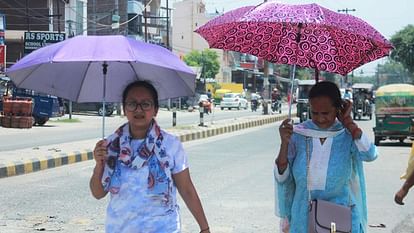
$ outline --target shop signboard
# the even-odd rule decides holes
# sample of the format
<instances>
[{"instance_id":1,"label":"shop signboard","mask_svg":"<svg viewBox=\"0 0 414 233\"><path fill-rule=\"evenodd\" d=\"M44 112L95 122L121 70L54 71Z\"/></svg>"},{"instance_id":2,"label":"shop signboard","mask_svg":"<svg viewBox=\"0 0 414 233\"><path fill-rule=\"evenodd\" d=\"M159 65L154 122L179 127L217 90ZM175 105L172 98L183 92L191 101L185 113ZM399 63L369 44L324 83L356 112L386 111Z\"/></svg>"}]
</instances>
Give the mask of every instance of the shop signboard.
<instances>
[{"instance_id":1,"label":"shop signboard","mask_svg":"<svg viewBox=\"0 0 414 233\"><path fill-rule=\"evenodd\" d=\"M24 37L24 54L28 54L37 49L45 46L65 40L65 33L44 32L25 32Z\"/></svg>"},{"instance_id":2,"label":"shop signboard","mask_svg":"<svg viewBox=\"0 0 414 233\"><path fill-rule=\"evenodd\" d=\"M5 16L4 14L0 14L0 45L4 45L5 43Z\"/></svg>"},{"instance_id":3,"label":"shop signboard","mask_svg":"<svg viewBox=\"0 0 414 233\"><path fill-rule=\"evenodd\" d=\"M6 45L0 45L0 74L4 74L6 65Z\"/></svg>"}]
</instances>

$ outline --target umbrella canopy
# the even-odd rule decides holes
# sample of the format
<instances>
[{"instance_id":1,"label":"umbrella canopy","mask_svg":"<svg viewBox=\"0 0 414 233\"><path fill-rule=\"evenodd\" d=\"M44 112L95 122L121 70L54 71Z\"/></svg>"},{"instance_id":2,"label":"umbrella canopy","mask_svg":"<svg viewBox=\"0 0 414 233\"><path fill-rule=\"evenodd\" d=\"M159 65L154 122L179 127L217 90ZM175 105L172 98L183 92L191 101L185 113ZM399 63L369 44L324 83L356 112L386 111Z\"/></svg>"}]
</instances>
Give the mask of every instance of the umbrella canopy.
<instances>
[{"instance_id":1,"label":"umbrella canopy","mask_svg":"<svg viewBox=\"0 0 414 233\"><path fill-rule=\"evenodd\" d=\"M17 87L29 89L57 96L77 102L121 102L123 89L129 83L136 80L149 80L159 92L159 99L163 99L194 95L196 74L176 56L168 50L160 46L142 42L118 35L112 36L79 36L51 45L41 48L24 57L9 69L6 73ZM104 63L106 68L104 73Z\"/></svg>"},{"instance_id":2,"label":"umbrella canopy","mask_svg":"<svg viewBox=\"0 0 414 233\"><path fill-rule=\"evenodd\" d=\"M354 16L335 12L315 4L291 5L267 2L256 6L249 6L236 9L226 13L210 21L195 31L205 38L211 48L215 48L251 54L273 63L277 63L297 65L335 73L345 75L356 68L366 63L388 55L392 46L382 35L366 22Z\"/></svg>"}]
</instances>

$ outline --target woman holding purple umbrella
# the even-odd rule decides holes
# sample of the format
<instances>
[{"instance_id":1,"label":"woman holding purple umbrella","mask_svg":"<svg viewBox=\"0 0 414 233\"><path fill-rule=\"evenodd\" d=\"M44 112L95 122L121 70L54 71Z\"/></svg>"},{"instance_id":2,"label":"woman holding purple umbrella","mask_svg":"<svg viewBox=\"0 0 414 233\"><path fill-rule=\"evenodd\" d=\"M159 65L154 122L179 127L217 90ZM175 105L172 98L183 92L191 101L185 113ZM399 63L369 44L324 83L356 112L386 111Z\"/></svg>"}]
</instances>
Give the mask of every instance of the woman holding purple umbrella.
<instances>
[{"instance_id":1,"label":"woman holding purple umbrella","mask_svg":"<svg viewBox=\"0 0 414 233\"><path fill-rule=\"evenodd\" d=\"M145 81L135 81L125 88L123 94L123 109L128 121L106 139L98 141L93 153L96 164L90 182L90 188L93 196L98 199L104 198L110 191L110 199L106 214L105 232L130 233L172 233L181 232L179 209L176 197L176 189L178 191L200 227L200 233L210 233L209 226L198 195L190 177L187 156L180 141L174 136L160 129L155 120L158 110L158 94L153 85Z\"/></svg>"},{"instance_id":2,"label":"woman holding purple umbrella","mask_svg":"<svg viewBox=\"0 0 414 233\"><path fill-rule=\"evenodd\" d=\"M351 206L352 233L366 232L367 217L365 181L362 162L376 160L377 152L375 145L369 141L365 133L355 124L350 115L352 105L350 101L342 101L338 87L332 82L323 81L314 85L309 92L311 119L293 127L288 118L283 121L279 129L281 140L281 144L278 156L275 162L275 168L274 172L276 187L275 193L276 197L276 214L282 218L282 232L308 232L309 201L318 199L345 206Z\"/></svg>"}]
</instances>

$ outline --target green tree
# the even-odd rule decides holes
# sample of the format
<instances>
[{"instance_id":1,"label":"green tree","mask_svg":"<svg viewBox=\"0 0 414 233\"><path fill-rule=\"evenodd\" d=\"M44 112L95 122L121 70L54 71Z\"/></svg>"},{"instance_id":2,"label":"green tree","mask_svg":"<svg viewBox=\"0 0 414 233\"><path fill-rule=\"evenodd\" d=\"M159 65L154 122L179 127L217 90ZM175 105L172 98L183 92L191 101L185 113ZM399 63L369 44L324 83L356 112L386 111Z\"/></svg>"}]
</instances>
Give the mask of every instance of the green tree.
<instances>
[{"instance_id":1,"label":"green tree","mask_svg":"<svg viewBox=\"0 0 414 233\"><path fill-rule=\"evenodd\" d=\"M395 48L391 53L391 58L396 61L401 63L404 67L410 71L410 73L414 73L414 25L409 24L411 25L408 25L402 30L393 35L391 39L391 42Z\"/></svg>"},{"instance_id":2,"label":"green tree","mask_svg":"<svg viewBox=\"0 0 414 233\"><path fill-rule=\"evenodd\" d=\"M378 65L378 69L377 69L379 82L382 80L381 83L377 84L381 85L396 83L405 83L412 78L410 74L402 63L394 61L395 60L390 60L388 61L382 65Z\"/></svg>"},{"instance_id":3,"label":"green tree","mask_svg":"<svg viewBox=\"0 0 414 233\"><path fill-rule=\"evenodd\" d=\"M201 79L202 78L212 78L214 79L216 74L219 72L220 64L218 58L218 56L216 52L210 49L206 49L202 51L194 50L192 51L188 54L184 56L184 61L187 65L192 66L197 66L202 67Z\"/></svg>"}]
</instances>

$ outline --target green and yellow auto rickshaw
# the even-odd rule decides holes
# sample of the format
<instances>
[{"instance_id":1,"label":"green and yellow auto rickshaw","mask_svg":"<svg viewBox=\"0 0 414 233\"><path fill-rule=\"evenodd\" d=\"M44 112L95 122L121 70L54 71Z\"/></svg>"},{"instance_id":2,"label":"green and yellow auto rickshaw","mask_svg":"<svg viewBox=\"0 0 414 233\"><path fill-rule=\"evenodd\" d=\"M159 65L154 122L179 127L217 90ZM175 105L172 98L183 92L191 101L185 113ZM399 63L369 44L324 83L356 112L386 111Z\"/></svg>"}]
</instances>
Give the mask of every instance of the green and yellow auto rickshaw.
<instances>
[{"instance_id":1,"label":"green and yellow auto rickshaw","mask_svg":"<svg viewBox=\"0 0 414 233\"><path fill-rule=\"evenodd\" d=\"M374 128L375 140L375 145L379 145L380 140L391 139L396 139L402 142L408 137L409 138L414 137L414 86L407 84L392 84L380 87L376 92L375 106L376 124Z\"/></svg>"}]
</instances>

